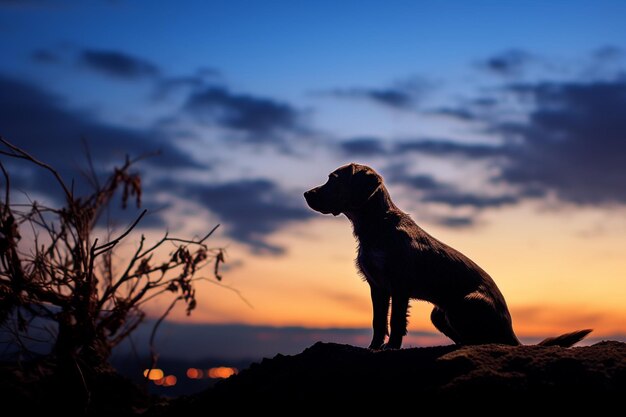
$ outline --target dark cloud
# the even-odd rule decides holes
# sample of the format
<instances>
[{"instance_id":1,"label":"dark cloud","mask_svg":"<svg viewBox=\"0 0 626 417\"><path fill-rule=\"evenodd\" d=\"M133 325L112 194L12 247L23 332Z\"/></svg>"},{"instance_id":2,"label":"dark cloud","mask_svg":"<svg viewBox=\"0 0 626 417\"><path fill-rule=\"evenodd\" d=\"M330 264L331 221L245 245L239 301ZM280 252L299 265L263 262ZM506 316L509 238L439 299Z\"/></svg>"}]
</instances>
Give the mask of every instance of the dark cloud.
<instances>
[{"instance_id":1,"label":"dark cloud","mask_svg":"<svg viewBox=\"0 0 626 417\"><path fill-rule=\"evenodd\" d=\"M449 228L458 229L463 228L467 228L475 225L475 221L474 217L468 216L444 216L434 219L437 223Z\"/></svg>"},{"instance_id":2,"label":"dark cloud","mask_svg":"<svg viewBox=\"0 0 626 417\"><path fill-rule=\"evenodd\" d=\"M626 79L619 78L612 81L599 81L583 83L571 82L549 82L533 84L520 84L508 87L515 95L533 99L534 108L530 111L527 122L501 124L494 126L494 131L510 138L509 157L502 168L501 180L530 189L552 191L563 200L580 204L626 203L626 103Z\"/></svg>"},{"instance_id":3,"label":"dark cloud","mask_svg":"<svg viewBox=\"0 0 626 417\"><path fill-rule=\"evenodd\" d=\"M43 49L38 49L32 53L31 57L35 62L45 64L50 64L59 62L60 58L56 53L49 50Z\"/></svg>"},{"instance_id":4,"label":"dark cloud","mask_svg":"<svg viewBox=\"0 0 626 417\"><path fill-rule=\"evenodd\" d=\"M429 114L439 115L444 116L463 121L471 121L476 120L476 116L474 113L467 109L448 107L443 107L427 112Z\"/></svg>"},{"instance_id":5,"label":"dark cloud","mask_svg":"<svg viewBox=\"0 0 626 417\"><path fill-rule=\"evenodd\" d=\"M431 175L421 174L412 174L407 171L407 166L403 165L389 166L384 179L391 184L399 184L419 192L420 202L441 204L452 210L470 208L472 212L466 215L453 214L449 215L428 215L430 221L451 228L462 228L474 226L480 211L505 205L514 204L519 200L516 196L508 195L494 196L463 192L452 184L441 182Z\"/></svg>"},{"instance_id":6,"label":"dark cloud","mask_svg":"<svg viewBox=\"0 0 626 417\"><path fill-rule=\"evenodd\" d=\"M47 7L54 6L54 3L47 0L0 0L0 7L27 7L31 8L40 6L41 7Z\"/></svg>"},{"instance_id":7,"label":"dark cloud","mask_svg":"<svg viewBox=\"0 0 626 417\"><path fill-rule=\"evenodd\" d=\"M339 145L342 152L347 155L358 156L369 156L386 155L386 150L384 144L381 140L371 137L360 137L343 141Z\"/></svg>"},{"instance_id":8,"label":"dark cloud","mask_svg":"<svg viewBox=\"0 0 626 417\"><path fill-rule=\"evenodd\" d=\"M492 108L498 104L498 100L492 97L477 97L479 98L475 98L470 101L470 105L480 108L484 109L487 108Z\"/></svg>"},{"instance_id":9,"label":"dark cloud","mask_svg":"<svg viewBox=\"0 0 626 417\"><path fill-rule=\"evenodd\" d=\"M190 75L192 76L168 77L162 79L157 82L153 96L153 99L160 100L167 98L174 92L185 89L192 89L190 90L198 89L204 85L204 81L202 77Z\"/></svg>"},{"instance_id":10,"label":"dark cloud","mask_svg":"<svg viewBox=\"0 0 626 417\"><path fill-rule=\"evenodd\" d=\"M366 100L379 105L397 110L414 110L419 100L428 88L428 83L423 80L417 79L413 79L405 82L397 83L391 87L381 88L365 88L361 87L345 88L340 88L332 90L325 94L339 98Z\"/></svg>"},{"instance_id":11,"label":"dark cloud","mask_svg":"<svg viewBox=\"0 0 626 417\"><path fill-rule=\"evenodd\" d=\"M104 75L116 78L132 80L143 78L151 78L159 75L160 71L158 67L150 62L123 52L104 50L83 50L79 56L79 62L89 68Z\"/></svg>"},{"instance_id":12,"label":"dark cloud","mask_svg":"<svg viewBox=\"0 0 626 417\"><path fill-rule=\"evenodd\" d=\"M506 149L500 146L489 145L485 144L467 143L456 142L445 139L426 138L401 142L396 145L395 152L399 153L412 152L417 152L439 156L459 156L469 158L490 158L506 154Z\"/></svg>"},{"instance_id":13,"label":"dark cloud","mask_svg":"<svg viewBox=\"0 0 626 417\"><path fill-rule=\"evenodd\" d=\"M88 113L74 111L65 106L62 100L29 83L0 75L0 124L3 137L33 154L36 157L60 169L66 180L81 178L79 167L85 167L83 137L88 143L96 168L123 162L125 155L136 156L160 150L163 155L147 159L146 163L156 168L200 168L199 164L166 140L159 132L138 130L103 123ZM50 185L33 176L27 184L44 193L50 191Z\"/></svg>"},{"instance_id":14,"label":"dark cloud","mask_svg":"<svg viewBox=\"0 0 626 417\"><path fill-rule=\"evenodd\" d=\"M512 49L495 55L479 63L479 66L490 73L501 76L505 76L508 77L521 75L528 63L532 60L532 56L528 53L522 50L516 49Z\"/></svg>"},{"instance_id":15,"label":"dark cloud","mask_svg":"<svg viewBox=\"0 0 626 417\"><path fill-rule=\"evenodd\" d=\"M195 91L189 96L183 108L201 122L210 124L214 124L246 134L251 141L263 141L274 140L279 133L299 131L303 130L301 124L300 115L298 111L288 104L271 99L243 94L236 94L224 87L214 86L208 86Z\"/></svg>"},{"instance_id":16,"label":"dark cloud","mask_svg":"<svg viewBox=\"0 0 626 417\"><path fill-rule=\"evenodd\" d=\"M448 189L448 185L440 182L433 177L433 176L421 174L408 174L405 170L406 168L402 166L397 166L389 168L389 174L386 178L389 182L394 183L401 184L420 191L436 191L442 189Z\"/></svg>"},{"instance_id":17,"label":"dark cloud","mask_svg":"<svg viewBox=\"0 0 626 417\"><path fill-rule=\"evenodd\" d=\"M214 80L220 78L221 74L219 71L213 68L204 67L200 68L192 75L162 77L157 81L153 98L159 100L166 98L173 93L182 90L187 92L190 91L197 91L204 87L206 82L210 80Z\"/></svg>"},{"instance_id":18,"label":"dark cloud","mask_svg":"<svg viewBox=\"0 0 626 417\"><path fill-rule=\"evenodd\" d=\"M378 104L396 109L409 109L413 108L415 99L413 95L402 90L390 88L388 89L376 89L353 88L349 89L337 89L330 92L330 95L342 98L349 98L364 99L372 101Z\"/></svg>"},{"instance_id":19,"label":"dark cloud","mask_svg":"<svg viewBox=\"0 0 626 417\"><path fill-rule=\"evenodd\" d=\"M290 222L306 220L315 214L311 211L306 209L303 203L279 188L277 184L269 180L263 179L243 179L236 181L212 185L188 184L171 181L164 182L160 186L175 191L184 197L195 201L206 207L220 218L229 236L238 241L249 245L256 253L280 255L286 250L282 247L267 242L267 236L287 226Z\"/></svg>"},{"instance_id":20,"label":"dark cloud","mask_svg":"<svg viewBox=\"0 0 626 417\"><path fill-rule=\"evenodd\" d=\"M552 193L563 201L576 204L626 204L626 78L618 77L611 80L601 80L585 82L560 82L518 83L507 86L504 90L517 99L517 112L526 105L527 112L522 121L510 122L496 121L499 113L507 113L501 106L492 106L490 98L491 116L486 118L489 133L498 135L504 139L503 145L492 145L456 142L444 139L423 139L401 142L394 148L393 153L416 152L443 157L458 157L491 161L499 171L492 179L514 187L517 191L516 196L468 198L457 193L453 195L437 194L426 196L427 200L445 203L451 206L465 204L475 207L495 206L514 203L523 198L536 198Z\"/></svg>"},{"instance_id":21,"label":"dark cloud","mask_svg":"<svg viewBox=\"0 0 626 417\"><path fill-rule=\"evenodd\" d=\"M626 56L626 52L624 49L614 46L604 46L593 51L592 56L595 59L602 61L613 61L622 59Z\"/></svg>"},{"instance_id":22,"label":"dark cloud","mask_svg":"<svg viewBox=\"0 0 626 417\"><path fill-rule=\"evenodd\" d=\"M282 354L291 355L299 353L319 340L358 346L368 343L371 338L371 329L367 327L361 328L321 328L254 326L239 324L214 324L179 322L164 320L156 337L156 343L163 358L177 358L198 361L215 358L260 360L264 357L274 357L278 349ZM155 320L145 320L133 334L133 340L126 339L115 351L116 356L126 354L134 359L138 356L145 357L149 356L150 337ZM448 343L441 334L428 331L415 331L411 330L405 339L411 344L413 337L419 338L422 346L425 339L432 345ZM198 309L205 308L203 304L199 302Z\"/></svg>"},{"instance_id":23,"label":"dark cloud","mask_svg":"<svg viewBox=\"0 0 626 417\"><path fill-rule=\"evenodd\" d=\"M519 201L518 197L511 195L490 196L486 195L481 195L469 193L465 193L454 190L447 190L437 190L426 195L423 199L423 201L444 204L451 207L470 207L478 209L483 209L493 207L501 207L501 206L514 204Z\"/></svg>"}]
</instances>

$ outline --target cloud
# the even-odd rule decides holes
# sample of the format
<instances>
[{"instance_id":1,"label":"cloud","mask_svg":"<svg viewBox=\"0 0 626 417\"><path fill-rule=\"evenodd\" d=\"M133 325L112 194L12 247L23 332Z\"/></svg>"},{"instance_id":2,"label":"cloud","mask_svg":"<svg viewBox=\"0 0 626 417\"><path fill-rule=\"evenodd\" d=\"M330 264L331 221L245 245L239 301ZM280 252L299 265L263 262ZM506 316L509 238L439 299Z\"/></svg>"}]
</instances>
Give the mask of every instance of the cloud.
<instances>
[{"instance_id":1,"label":"cloud","mask_svg":"<svg viewBox=\"0 0 626 417\"><path fill-rule=\"evenodd\" d=\"M37 7L46 8L55 6L55 3L51 2L47 0L0 0L0 7L14 7L16 8L21 7L25 8L27 7L32 8Z\"/></svg>"},{"instance_id":2,"label":"cloud","mask_svg":"<svg viewBox=\"0 0 626 417\"><path fill-rule=\"evenodd\" d=\"M198 69L193 75L174 76L162 77L157 81L153 98L158 101L163 99L180 90L187 91L196 91L204 87L206 82L210 80L214 80L220 78L221 74L217 69L204 67Z\"/></svg>"},{"instance_id":3,"label":"cloud","mask_svg":"<svg viewBox=\"0 0 626 417\"><path fill-rule=\"evenodd\" d=\"M104 75L115 78L130 80L134 80L144 78L150 78L158 76L160 72L159 68L154 64L150 62L123 52L106 50L98 50L86 49L81 52L79 56L79 62L89 68Z\"/></svg>"},{"instance_id":4,"label":"cloud","mask_svg":"<svg viewBox=\"0 0 626 417\"><path fill-rule=\"evenodd\" d=\"M611 61L620 60L626 56L626 52L624 49L614 46L608 45L597 49L592 53L592 57L597 60L602 61Z\"/></svg>"},{"instance_id":5,"label":"cloud","mask_svg":"<svg viewBox=\"0 0 626 417\"><path fill-rule=\"evenodd\" d=\"M362 87L342 88L334 89L324 94L334 97L341 98L364 100L371 102L375 104L396 110L414 110L419 100L427 89L428 85L425 81L418 79L414 79L404 82L399 82L392 86L384 88L366 88Z\"/></svg>"},{"instance_id":6,"label":"cloud","mask_svg":"<svg viewBox=\"0 0 626 417\"><path fill-rule=\"evenodd\" d=\"M412 108L414 104L414 97L405 91L393 88L383 89L349 88L351 89L336 89L330 92L330 95L341 98L364 99L372 101L377 104L396 109L403 109Z\"/></svg>"},{"instance_id":7,"label":"cloud","mask_svg":"<svg viewBox=\"0 0 626 417\"><path fill-rule=\"evenodd\" d=\"M401 153L410 152L418 152L438 156L459 156L467 158L491 158L504 155L506 154L506 149L500 146L472 143L464 143L452 141L446 139L424 138L414 140L401 142L396 145L395 152Z\"/></svg>"},{"instance_id":8,"label":"cloud","mask_svg":"<svg viewBox=\"0 0 626 417\"><path fill-rule=\"evenodd\" d=\"M369 156L386 155L386 150L384 144L380 139L372 137L359 137L343 141L339 145L341 151L345 154L351 156Z\"/></svg>"},{"instance_id":9,"label":"cloud","mask_svg":"<svg viewBox=\"0 0 626 417\"><path fill-rule=\"evenodd\" d=\"M257 326L238 324L230 324L180 323L164 320L156 337L156 343L163 358L180 358L188 360L200 360L208 358L245 359L259 360L265 357L274 357L278 350L283 354L297 354L313 344L321 340L358 346L368 344L371 338L371 328L311 328L296 326L289 327ZM154 321L146 320L133 334L133 342L126 340L115 350L116 355L127 353L136 357L138 348L141 356L148 355L149 340ZM447 342L444 336L433 331L420 331L410 330L406 338L407 344L415 343L418 337L422 341L426 340L431 345L439 345Z\"/></svg>"},{"instance_id":10,"label":"cloud","mask_svg":"<svg viewBox=\"0 0 626 417\"><path fill-rule=\"evenodd\" d=\"M477 116L472 112L466 109L449 107L442 107L426 112L429 114L444 116L462 121L472 121L477 119Z\"/></svg>"},{"instance_id":11,"label":"cloud","mask_svg":"<svg viewBox=\"0 0 626 417\"><path fill-rule=\"evenodd\" d=\"M476 222L474 217L468 216L442 216L434 218L436 222L441 225L452 229L456 229L467 228L475 225Z\"/></svg>"},{"instance_id":12,"label":"cloud","mask_svg":"<svg viewBox=\"0 0 626 417\"><path fill-rule=\"evenodd\" d=\"M492 196L469 193L465 193L454 190L437 190L426 195L423 200L427 202L440 203L452 207L470 207L479 209L483 209L493 207L501 207L501 206L514 204L518 202L519 198L512 195L506 195Z\"/></svg>"},{"instance_id":13,"label":"cloud","mask_svg":"<svg viewBox=\"0 0 626 417\"><path fill-rule=\"evenodd\" d=\"M496 124L492 130L508 138L511 144L507 146L508 158L504 162L499 179L512 184L522 186L524 190L537 189L554 193L564 201L579 204L626 204L626 118L624 112L626 108L626 78L617 78L611 81L573 82L548 82L532 84L520 84L509 86L509 90L521 98L532 98L535 107L530 111L526 122Z\"/></svg>"},{"instance_id":14,"label":"cloud","mask_svg":"<svg viewBox=\"0 0 626 417\"><path fill-rule=\"evenodd\" d=\"M623 113L626 106L626 78L619 76L609 80L579 81L553 81L509 84L503 90L512 96L518 113L522 110L522 117L515 122L498 120L498 115L507 113L503 105L490 105L490 112L485 119L488 125L486 132L502 137L503 143L499 145L454 142L446 139L424 138L398 143L392 151L393 155L409 152L416 152L441 157L450 157L489 161L496 172L491 179L517 189L516 194L488 198L463 195L456 192L452 195L438 193L425 196L428 201L445 203L452 206L464 204L479 208L513 204L525 198L534 198L552 194L562 201L582 205L613 204L626 204L626 118Z\"/></svg>"},{"instance_id":15,"label":"cloud","mask_svg":"<svg viewBox=\"0 0 626 417\"><path fill-rule=\"evenodd\" d=\"M475 225L477 217L481 211L492 208L496 208L507 205L515 204L519 201L519 197L511 194L495 195L472 193L462 191L453 184L440 181L433 176L425 174L413 174L408 172L406 165L396 165L387 168L386 181L391 184L399 184L419 192L419 200L424 203L431 203L444 205L452 214L441 215L438 210L426 215L431 221L452 228L463 228ZM469 208L470 213L461 215L457 214L459 209L463 209L465 214Z\"/></svg>"},{"instance_id":16,"label":"cloud","mask_svg":"<svg viewBox=\"0 0 626 417\"><path fill-rule=\"evenodd\" d=\"M28 151L38 158L60 169L66 180L81 177L79 167L85 165L82 139L86 138L95 161L96 168L122 162L126 155L137 156L158 150L162 150L162 155L147 159L146 163L155 168L180 169L201 167L193 158L180 150L157 131L132 129L105 123L86 112L75 111L67 107L60 98L24 81L0 75L0 123L3 137ZM32 177L27 185L42 192L50 192L50 184L37 177Z\"/></svg>"},{"instance_id":17,"label":"cloud","mask_svg":"<svg viewBox=\"0 0 626 417\"><path fill-rule=\"evenodd\" d=\"M208 124L215 124L221 127L244 133L249 140L259 142L276 140L278 134L288 132L296 132L304 130L301 125L301 114L289 104L266 98L234 93L224 87L218 86L208 86L193 91L188 98L184 106L184 110L191 114L200 122Z\"/></svg>"},{"instance_id":18,"label":"cloud","mask_svg":"<svg viewBox=\"0 0 626 417\"><path fill-rule=\"evenodd\" d=\"M406 167L402 166L395 166L389 168L389 175L387 176L387 180L392 183L402 184L411 188L424 191L434 191L442 189L447 189L448 185L442 183L437 180L431 175L417 174L410 174L406 173Z\"/></svg>"},{"instance_id":19,"label":"cloud","mask_svg":"<svg viewBox=\"0 0 626 417\"><path fill-rule=\"evenodd\" d=\"M60 61L60 57L56 53L46 49L37 49L31 54L31 58L37 63L48 64L56 63Z\"/></svg>"},{"instance_id":20,"label":"cloud","mask_svg":"<svg viewBox=\"0 0 626 417\"><path fill-rule=\"evenodd\" d=\"M479 63L480 67L488 72L499 76L510 77L521 75L527 66L533 59L529 53L519 49L511 49L494 55Z\"/></svg>"},{"instance_id":21,"label":"cloud","mask_svg":"<svg viewBox=\"0 0 626 417\"><path fill-rule=\"evenodd\" d=\"M186 198L196 201L217 215L223 222L228 235L232 238L251 247L253 251L259 254L266 254L279 255L285 252L285 248L267 242L267 236L287 226L290 222L305 220L313 216L313 212L307 209L294 198L283 190L275 183L266 179L242 179L225 183L215 184L193 184L170 181L163 182L160 186L173 190Z\"/></svg>"}]
</instances>

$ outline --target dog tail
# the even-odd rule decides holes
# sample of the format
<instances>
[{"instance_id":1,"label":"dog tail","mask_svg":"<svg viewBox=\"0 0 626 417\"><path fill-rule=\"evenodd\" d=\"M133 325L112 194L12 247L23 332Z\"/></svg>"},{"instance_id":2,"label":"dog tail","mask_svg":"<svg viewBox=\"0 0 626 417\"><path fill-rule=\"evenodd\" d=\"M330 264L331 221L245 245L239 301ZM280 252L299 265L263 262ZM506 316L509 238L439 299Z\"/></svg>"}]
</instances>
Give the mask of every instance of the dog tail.
<instances>
[{"instance_id":1,"label":"dog tail","mask_svg":"<svg viewBox=\"0 0 626 417\"><path fill-rule=\"evenodd\" d=\"M555 337L551 337L544 340L537 344L540 346L551 346L570 347L584 338L590 333L592 332L592 329L584 329L560 335Z\"/></svg>"}]
</instances>

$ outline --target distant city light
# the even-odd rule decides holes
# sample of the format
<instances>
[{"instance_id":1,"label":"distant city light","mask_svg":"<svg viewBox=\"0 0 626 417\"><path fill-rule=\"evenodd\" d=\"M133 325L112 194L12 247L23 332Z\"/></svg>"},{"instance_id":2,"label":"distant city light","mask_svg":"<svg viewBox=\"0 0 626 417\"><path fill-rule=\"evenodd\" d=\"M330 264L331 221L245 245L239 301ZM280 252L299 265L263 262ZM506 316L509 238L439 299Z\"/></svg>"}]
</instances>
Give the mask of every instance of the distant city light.
<instances>
[{"instance_id":1,"label":"distant city light","mask_svg":"<svg viewBox=\"0 0 626 417\"><path fill-rule=\"evenodd\" d=\"M207 374L209 378L218 379L223 379L228 378L234 375L238 372L237 368L227 367L215 367L208 370Z\"/></svg>"},{"instance_id":2,"label":"distant city light","mask_svg":"<svg viewBox=\"0 0 626 417\"><path fill-rule=\"evenodd\" d=\"M188 368L186 373L187 378L192 379L201 379L205 378L218 379L224 379L230 377L238 372L237 368L229 367L215 367L206 370L206 374L202 369L196 368Z\"/></svg>"},{"instance_id":3,"label":"distant city light","mask_svg":"<svg viewBox=\"0 0 626 417\"><path fill-rule=\"evenodd\" d=\"M162 379L164 376L164 372L160 369L154 368L156 369L145 369L143 373L144 377L146 377L150 380L154 381Z\"/></svg>"},{"instance_id":4,"label":"distant city light","mask_svg":"<svg viewBox=\"0 0 626 417\"><path fill-rule=\"evenodd\" d=\"M168 387L176 385L177 381L177 377L173 375L169 375L163 379L163 385L164 387Z\"/></svg>"}]
</instances>

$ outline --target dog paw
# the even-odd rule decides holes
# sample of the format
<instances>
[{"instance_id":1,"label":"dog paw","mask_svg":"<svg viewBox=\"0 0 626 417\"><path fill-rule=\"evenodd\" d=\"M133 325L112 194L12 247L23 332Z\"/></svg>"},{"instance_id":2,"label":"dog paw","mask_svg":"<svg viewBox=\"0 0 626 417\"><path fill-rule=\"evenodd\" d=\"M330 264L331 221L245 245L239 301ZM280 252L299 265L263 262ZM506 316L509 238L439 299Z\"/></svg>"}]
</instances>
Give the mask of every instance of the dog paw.
<instances>
[{"instance_id":1,"label":"dog paw","mask_svg":"<svg viewBox=\"0 0 626 417\"><path fill-rule=\"evenodd\" d=\"M399 342L391 340L389 340L388 343L384 344L383 345L381 349L384 350L391 350L400 349L401 347L402 342L401 341Z\"/></svg>"},{"instance_id":2,"label":"dog paw","mask_svg":"<svg viewBox=\"0 0 626 417\"><path fill-rule=\"evenodd\" d=\"M373 350L380 350L384 349L385 344L384 342L372 341L369 346L368 349Z\"/></svg>"}]
</instances>

